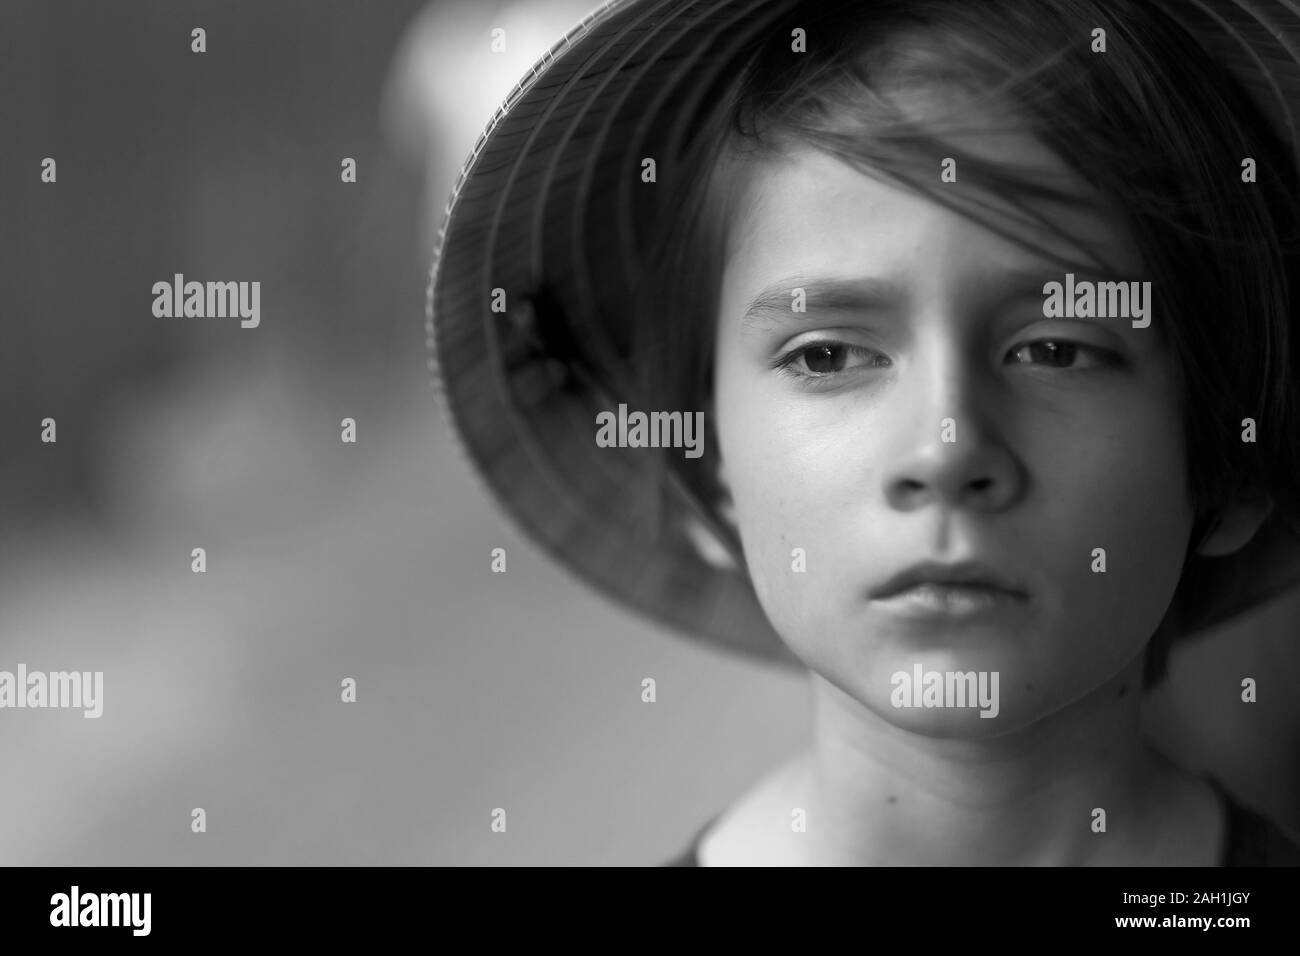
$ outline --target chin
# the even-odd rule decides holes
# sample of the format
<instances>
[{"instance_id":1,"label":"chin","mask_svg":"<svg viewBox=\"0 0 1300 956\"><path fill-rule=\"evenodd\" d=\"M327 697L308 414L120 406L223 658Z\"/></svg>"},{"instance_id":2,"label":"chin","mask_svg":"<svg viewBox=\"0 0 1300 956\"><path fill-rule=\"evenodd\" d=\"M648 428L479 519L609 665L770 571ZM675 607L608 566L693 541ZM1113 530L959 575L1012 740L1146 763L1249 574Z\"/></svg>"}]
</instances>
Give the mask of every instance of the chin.
<instances>
[{"instance_id":1,"label":"chin","mask_svg":"<svg viewBox=\"0 0 1300 956\"><path fill-rule=\"evenodd\" d=\"M996 716L982 716L979 708L894 708L887 699L869 708L879 717L899 729L924 737L939 739L955 739L975 740L996 738L1023 728L1032 723L1040 714L1017 714L1002 701Z\"/></svg>"},{"instance_id":2,"label":"chin","mask_svg":"<svg viewBox=\"0 0 1300 956\"><path fill-rule=\"evenodd\" d=\"M973 661L936 654L927 660L893 659L887 668L873 667L866 681L859 674L846 689L876 716L894 727L926 737L958 739L991 739L1018 731L1060 709L1042 695L1026 689L1033 684L1021 668L981 670Z\"/></svg>"}]
</instances>

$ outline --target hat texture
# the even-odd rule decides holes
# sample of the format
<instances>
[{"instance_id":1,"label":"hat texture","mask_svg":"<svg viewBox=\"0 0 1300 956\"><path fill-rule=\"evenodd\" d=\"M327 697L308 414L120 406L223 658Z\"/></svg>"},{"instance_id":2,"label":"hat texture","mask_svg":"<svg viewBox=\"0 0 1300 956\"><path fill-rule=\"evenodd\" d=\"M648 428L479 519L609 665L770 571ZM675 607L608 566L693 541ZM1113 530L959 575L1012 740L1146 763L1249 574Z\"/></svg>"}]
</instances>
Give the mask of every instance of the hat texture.
<instances>
[{"instance_id":1,"label":"hat texture","mask_svg":"<svg viewBox=\"0 0 1300 956\"><path fill-rule=\"evenodd\" d=\"M469 462L516 525L533 541L596 589L675 631L778 663L797 663L763 613L743 568L706 560L684 522L664 521L664 509L691 514L690 496L671 486L632 449L598 447L595 413L625 398L611 378L579 374L566 358L579 344L567 316L613 316L643 276L647 237L661 212L637 175L643 157L679 157L692 129L750 53L798 4L791 0L615 0L587 16L540 58L503 103L474 146L447 202L430 272L426 309L430 369L439 401ZM1292 0L1157 0L1226 65L1268 118L1300 171L1300 7ZM1300 582L1300 538L1271 520L1248 546L1231 557L1195 563L1196 584L1176 613L1179 628L1195 632L1226 621Z\"/></svg>"}]
</instances>

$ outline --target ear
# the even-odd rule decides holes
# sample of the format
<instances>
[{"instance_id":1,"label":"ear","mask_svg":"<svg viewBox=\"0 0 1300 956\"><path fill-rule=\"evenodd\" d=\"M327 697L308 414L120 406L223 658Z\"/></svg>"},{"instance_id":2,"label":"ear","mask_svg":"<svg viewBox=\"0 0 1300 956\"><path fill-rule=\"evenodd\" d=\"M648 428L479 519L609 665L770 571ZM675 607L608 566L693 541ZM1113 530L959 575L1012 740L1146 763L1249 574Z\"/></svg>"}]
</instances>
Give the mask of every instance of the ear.
<instances>
[{"instance_id":1,"label":"ear","mask_svg":"<svg viewBox=\"0 0 1300 956\"><path fill-rule=\"evenodd\" d=\"M733 534L738 537L738 527L726 462L719 448L715 426L712 432L712 476L719 493L715 505L715 513ZM714 397L711 392L704 401L704 409L707 421L716 422Z\"/></svg>"},{"instance_id":2,"label":"ear","mask_svg":"<svg viewBox=\"0 0 1300 956\"><path fill-rule=\"evenodd\" d=\"M734 532L739 532L735 514L734 502L732 498L725 462L719 453L714 453L718 455L715 469L715 478L721 493L716 509L720 517L729 527Z\"/></svg>"},{"instance_id":3,"label":"ear","mask_svg":"<svg viewBox=\"0 0 1300 956\"><path fill-rule=\"evenodd\" d=\"M692 516L687 518L686 531L697 552L706 562L715 567L734 571L743 568L743 561L738 553L733 550L734 546L720 540L718 534L704 522ZM724 524L734 539L738 538L738 528L724 461L717 449L714 441L714 478L720 492L712 510L718 521Z\"/></svg>"},{"instance_id":4,"label":"ear","mask_svg":"<svg viewBox=\"0 0 1300 956\"><path fill-rule=\"evenodd\" d=\"M1243 548L1255 535L1274 509L1274 503L1265 492L1249 491L1239 494L1219 510L1215 518L1197 546L1195 553L1200 556L1213 557L1227 556Z\"/></svg>"}]
</instances>

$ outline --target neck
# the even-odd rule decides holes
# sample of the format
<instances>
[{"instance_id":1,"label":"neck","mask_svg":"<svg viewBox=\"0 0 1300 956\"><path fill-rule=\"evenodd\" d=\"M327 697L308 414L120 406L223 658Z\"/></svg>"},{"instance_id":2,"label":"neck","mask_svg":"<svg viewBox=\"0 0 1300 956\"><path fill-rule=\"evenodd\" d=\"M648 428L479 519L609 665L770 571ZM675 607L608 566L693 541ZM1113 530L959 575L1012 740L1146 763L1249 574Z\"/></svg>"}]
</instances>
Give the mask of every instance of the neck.
<instances>
[{"instance_id":1,"label":"neck","mask_svg":"<svg viewBox=\"0 0 1300 956\"><path fill-rule=\"evenodd\" d=\"M1080 865L1117 863L1148 841L1161 810L1155 794L1170 777L1166 764L1143 745L1138 728L1142 660L1139 655L1123 672L1079 701L1020 730L991 739L947 739L927 737L897 728L813 673L814 746L802 767L809 823L803 844L807 862L820 864L931 865ZM1106 832L1095 832L1095 807L1105 810Z\"/></svg>"}]
</instances>

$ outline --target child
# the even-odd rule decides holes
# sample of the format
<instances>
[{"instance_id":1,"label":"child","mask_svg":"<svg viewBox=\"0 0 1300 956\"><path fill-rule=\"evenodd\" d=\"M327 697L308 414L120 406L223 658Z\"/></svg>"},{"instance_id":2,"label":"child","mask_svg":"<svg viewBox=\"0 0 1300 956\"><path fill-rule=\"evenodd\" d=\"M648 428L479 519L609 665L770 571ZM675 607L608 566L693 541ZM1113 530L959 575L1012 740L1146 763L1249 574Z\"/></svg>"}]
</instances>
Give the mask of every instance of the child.
<instances>
[{"instance_id":1,"label":"child","mask_svg":"<svg viewBox=\"0 0 1300 956\"><path fill-rule=\"evenodd\" d=\"M617 3L583 22L518 90L479 145L454 191L430 283L431 367L471 459L525 529L596 586L678 629L808 669L814 710L812 745L707 824L679 864L1143 865L1300 864L1296 838L1240 806L1213 780L1179 769L1138 737L1139 690L1160 679L1169 645L1270 598L1300 579L1300 406L1294 381L1300 100L1300 22L1277 4L1239 0L1209 15L1195 2L889 0L815 2ZM700 413L706 426L701 450L686 426Z\"/></svg>"}]
</instances>

